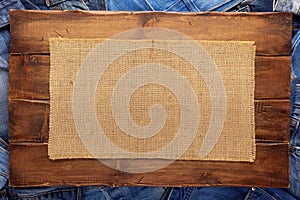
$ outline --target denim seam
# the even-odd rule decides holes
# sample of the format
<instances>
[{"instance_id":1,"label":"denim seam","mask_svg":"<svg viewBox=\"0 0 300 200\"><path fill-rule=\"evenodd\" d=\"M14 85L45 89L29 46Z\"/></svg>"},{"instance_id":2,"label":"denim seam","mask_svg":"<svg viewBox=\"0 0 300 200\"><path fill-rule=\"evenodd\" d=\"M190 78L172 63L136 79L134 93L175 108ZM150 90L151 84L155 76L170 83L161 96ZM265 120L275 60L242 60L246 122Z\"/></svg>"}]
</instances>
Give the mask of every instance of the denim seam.
<instances>
[{"instance_id":1,"label":"denim seam","mask_svg":"<svg viewBox=\"0 0 300 200\"><path fill-rule=\"evenodd\" d=\"M190 6L190 4L185 1L187 0L182 0L183 2L190 11L191 11L195 10ZM195 8L199 10L197 7Z\"/></svg>"},{"instance_id":2,"label":"denim seam","mask_svg":"<svg viewBox=\"0 0 300 200\"><path fill-rule=\"evenodd\" d=\"M276 200L278 199L263 189L261 188L256 188L258 189L265 194L274 200Z\"/></svg>"},{"instance_id":3,"label":"denim seam","mask_svg":"<svg viewBox=\"0 0 300 200\"><path fill-rule=\"evenodd\" d=\"M9 151L8 151L2 147L0 145L0 151L2 151L8 154L9 154Z\"/></svg>"},{"instance_id":4,"label":"denim seam","mask_svg":"<svg viewBox=\"0 0 300 200\"><path fill-rule=\"evenodd\" d=\"M71 188L69 189L57 189L50 191L43 192L37 193L33 195L21 195L23 194L19 195L18 196L18 193L16 197L13 197L13 199L26 198L30 198L37 197L47 194L52 194L64 192L75 192L77 191L76 188Z\"/></svg>"},{"instance_id":5,"label":"denim seam","mask_svg":"<svg viewBox=\"0 0 300 200\"><path fill-rule=\"evenodd\" d=\"M9 147L9 146L0 136L0 141L4 146ZM7 68L6 70L8 71Z\"/></svg>"},{"instance_id":6,"label":"denim seam","mask_svg":"<svg viewBox=\"0 0 300 200\"><path fill-rule=\"evenodd\" d=\"M181 0L177 0L176 2L172 4L167 8L163 11L168 11L174 7L179 3L181 2Z\"/></svg>"},{"instance_id":7,"label":"denim seam","mask_svg":"<svg viewBox=\"0 0 300 200\"><path fill-rule=\"evenodd\" d=\"M248 192L245 198L244 199L244 200L248 200L252 199L252 198L254 194L254 189L253 191L251 187L248 191Z\"/></svg>"},{"instance_id":8,"label":"denim seam","mask_svg":"<svg viewBox=\"0 0 300 200\"><path fill-rule=\"evenodd\" d=\"M292 42L292 53L294 50L295 46L297 46L300 40L300 37L297 37L295 41ZM292 54L293 56L293 53Z\"/></svg>"},{"instance_id":9,"label":"denim seam","mask_svg":"<svg viewBox=\"0 0 300 200\"><path fill-rule=\"evenodd\" d=\"M152 6L148 1L149 0L144 0L145 3L149 6L152 11L156 11L155 10Z\"/></svg>"},{"instance_id":10,"label":"denim seam","mask_svg":"<svg viewBox=\"0 0 300 200\"><path fill-rule=\"evenodd\" d=\"M198 12L199 10L200 12L200 10L196 4L195 4L193 0L191 0L191 2Z\"/></svg>"},{"instance_id":11,"label":"denim seam","mask_svg":"<svg viewBox=\"0 0 300 200\"><path fill-rule=\"evenodd\" d=\"M108 11L107 2L107 0L103 0L104 6L105 11Z\"/></svg>"},{"instance_id":12,"label":"denim seam","mask_svg":"<svg viewBox=\"0 0 300 200\"><path fill-rule=\"evenodd\" d=\"M106 187L104 188L99 187L99 188L102 192L106 199L110 199L110 197L107 191L106 192Z\"/></svg>"},{"instance_id":13,"label":"denim seam","mask_svg":"<svg viewBox=\"0 0 300 200\"><path fill-rule=\"evenodd\" d=\"M183 200L189 200L193 190L195 189L193 187L189 187L188 189L187 187L187 191L185 195Z\"/></svg>"},{"instance_id":14,"label":"denim seam","mask_svg":"<svg viewBox=\"0 0 300 200\"><path fill-rule=\"evenodd\" d=\"M171 198L174 188L172 187L168 197L167 200L171 200L169 199ZM163 200L162 198L161 200Z\"/></svg>"},{"instance_id":15,"label":"denim seam","mask_svg":"<svg viewBox=\"0 0 300 200\"><path fill-rule=\"evenodd\" d=\"M80 187L77 187L77 195L75 196L77 196L76 200L80 200L81 198L81 192Z\"/></svg>"},{"instance_id":16,"label":"denim seam","mask_svg":"<svg viewBox=\"0 0 300 200\"><path fill-rule=\"evenodd\" d=\"M9 178L8 173L3 173L1 170L0 172L0 176L1 176L8 179Z\"/></svg>"},{"instance_id":17,"label":"denim seam","mask_svg":"<svg viewBox=\"0 0 300 200\"><path fill-rule=\"evenodd\" d=\"M241 12L242 9L243 10L244 10L245 8L246 12L250 12L250 8L249 5L244 5L246 6L241 7L237 10L234 12ZM243 13L244 11L242 11Z\"/></svg>"},{"instance_id":18,"label":"denim seam","mask_svg":"<svg viewBox=\"0 0 300 200\"><path fill-rule=\"evenodd\" d=\"M87 5L84 0L81 0L82 3L86 9L86 10L90 10L88 6Z\"/></svg>"}]
</instances>

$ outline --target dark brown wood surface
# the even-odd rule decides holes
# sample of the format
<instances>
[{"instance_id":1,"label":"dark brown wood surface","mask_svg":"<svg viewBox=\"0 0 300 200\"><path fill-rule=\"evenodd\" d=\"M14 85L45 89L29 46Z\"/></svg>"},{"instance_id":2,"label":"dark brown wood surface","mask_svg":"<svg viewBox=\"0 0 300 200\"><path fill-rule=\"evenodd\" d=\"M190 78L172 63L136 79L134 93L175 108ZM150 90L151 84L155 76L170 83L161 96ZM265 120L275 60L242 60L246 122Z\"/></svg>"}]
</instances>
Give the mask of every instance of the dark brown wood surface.
<instances>
[{"instance_id":1,"label":"dark brown wood surface","mask_svg":"<svg viewBox=\"0 0 300 200\"><path fill-rule=\"evenodd\" d=\"M11 11L11 47L10 68L9 109L10 173L10 185L19 187L61 185L156 185L179 186L240 185L265 187L289 187L289 160L288 156L289 126L289 101L291 30L291 15L286 13L163 13L90 12L81 11ZM96 160L88 159L62 160L52 161L48 159L47 150L49 123L49 37L84 38L106 38L123 31L135 28L144 28L146 31L148 27L159 27L168 28L183 33L196 40L245 40L255 41L257 50L255 65L255 121L257 156L254 163L241 162L191 161L177 161L167 167L154 172L141 174L131 174L111 169ZM126 168L126 162L135 162L123 160L120 166Z\"/></svg>"},{"instance_id":2,"label":"dark brown wood surface","mask_svg":"<svg viewBox=\"0 0 300 200\"><path fill-rule=\"evenodd\" d=\"M288 156L288 144L276 143L271 144L265 143L259 143L257 146L257 156L254 163L244 162L188 161L176 161L167 167L151 173L143 173L135 174L114 170L102 164L97 160L88 159L84 160L77 159L73 160L62 160L52 161L48 159L47 150L47 143L18 143L10 145L10 153L12 158L16 158L11 162L10 173L10 183L22 187L33 185L47 186L56 185L108 185L115 186L130 185L171 186L197 186L201 185L205 186L218 185L239 185L263 187L286 186L290 183L287 177L289 161ZM124 160L120 162L120 168L124 170L127 167L126 162L134 162L134 160ZM145 160L143 165L147 166L147 160ZM148 161L153 163L153 160Z\"/></svg>"}]
</instances>

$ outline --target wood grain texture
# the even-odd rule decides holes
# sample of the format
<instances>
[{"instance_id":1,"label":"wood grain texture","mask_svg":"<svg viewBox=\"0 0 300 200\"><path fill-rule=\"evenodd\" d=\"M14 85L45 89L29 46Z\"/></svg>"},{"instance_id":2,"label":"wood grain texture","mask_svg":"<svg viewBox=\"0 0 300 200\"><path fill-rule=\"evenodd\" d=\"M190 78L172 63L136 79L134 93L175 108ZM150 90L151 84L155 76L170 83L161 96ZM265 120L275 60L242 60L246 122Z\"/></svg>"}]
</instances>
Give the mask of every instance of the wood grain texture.
<instances>
[{"instance_id":1,"label":"wood grain texture","mask_svg":"<svg viewBox=\"0 0 300 200\"><path fill-rule=\"evenodd\" d=\"M182 33L190 37L195 40L230 40L255 41L257 46L257 53L261 55L290 55L291 47L290 39L291 27L291 13L225 13L169 13L129 12L97 12L51 11L47 12L41 11L25 11L13 10L11 13L11 43L11 53L27 54L28 53L49 53L48 37L55 37L80 38L107 38L113 35L129 29L143 28L146 35L148 27L161 27L174 30ZM201 31L197 28L193 27L201 27ZM80 24L77 20L80 19Z\"/></svg>"},{"instance_id":2,"label":"wood grain texture","mask_svg":"<svg viewBox=\"0 0 300 200\"><path fill-rule=\"evenodd\" d=\"M223 185L231 185L236 186L238 185L272 187L275 185L286 187L290 184L287 178L289 176L288 157L288 144L257 144L257 157L255 163L239 162L183 161L176 161L167 167L154 172L135 174L130 174L112 169L102 164L97 160L86 159L64 160L60 160L52 161L48 159L47 152L47 144L11 144L10 151L10 185L17 185L21 187L32 186L69 185L106 185L121 186L125 185L154 186L200 186ZM134 160L123 160L120 164L120 168L125 169L128 162L134 162ZM152 160L150 161L145 160L143 165L147 166L147 162L156 162ZM276 155L276 160L272 155Z\"/></svg>"},{"instance_id":3,"label":"wood grain texture","mask_svg":"<svg viewBox=\"0 0 300 200\"><path fill-rule=\"evenodd\" d=\"M9 137L10 143L29 142L48 142L49 126L49 101L21 100L10 100L9 105L9 113L10 111L9 120L10 121L9 128ZM256 139L261 142L288 142L289 136L289 132L287 131L289 128L289 100L255 100L255 113Z\"/></svg>"},{"instance_id":4,"label":"wood grain texture","mask_svg":"<svg viewBox=\"0 0 300 200\"><path fill-rule=\"evenodd\" d=\"M12 55L10 58L10 82L9 99L49 99L49 77L50 55ZM290 57L286 56L275 57L257 56L255 63L255 99L287 99L290 95Z\"/></svg>"},{"instance_id":5,"label":"wood grain texture","mask_svg":"<svg viewBox=\"0 0 300 200\"><path fill-rule=\"evenodd\" d=\"M49 79L50 61L49 56L33 55L22 55L20 56L10 56L10 61L9 59L10 64L9 77L10 77L9 82L10 86L9 91L9 99L49 99Z\"/></svg>"}]
</instances>

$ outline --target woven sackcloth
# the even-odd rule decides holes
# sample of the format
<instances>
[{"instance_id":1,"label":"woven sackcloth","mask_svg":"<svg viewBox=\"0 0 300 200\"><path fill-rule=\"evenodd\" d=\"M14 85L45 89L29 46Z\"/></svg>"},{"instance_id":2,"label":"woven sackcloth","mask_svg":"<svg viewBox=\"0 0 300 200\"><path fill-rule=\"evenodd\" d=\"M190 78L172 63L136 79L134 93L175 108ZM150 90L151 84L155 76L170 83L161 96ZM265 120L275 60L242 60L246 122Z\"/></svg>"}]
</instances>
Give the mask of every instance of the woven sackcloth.
<instances>
[{"instance_id":1,"label":"woven sackcloth","mask_svg":"<svg viewBox=\"0 0 300 200\"><path fill-rule=\"evenodd\" d=\"M254 76L255 44L251 41L194 41L180 40L176 41L160 40L72 39L50 38L50 120L48 154L50 159L64 159L87 158L112 159L128 158L198 160L240 161L253 162L255 158L254 90Z\"/></svg>"}]
</instances>

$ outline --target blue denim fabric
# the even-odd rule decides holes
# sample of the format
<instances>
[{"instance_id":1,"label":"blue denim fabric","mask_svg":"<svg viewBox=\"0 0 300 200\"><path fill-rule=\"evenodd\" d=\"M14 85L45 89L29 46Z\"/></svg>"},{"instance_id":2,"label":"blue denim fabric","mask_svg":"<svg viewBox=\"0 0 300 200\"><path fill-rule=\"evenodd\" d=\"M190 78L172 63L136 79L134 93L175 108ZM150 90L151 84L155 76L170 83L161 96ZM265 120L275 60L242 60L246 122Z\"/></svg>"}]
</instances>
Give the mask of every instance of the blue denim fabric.
<instances>
[{"instance_id":1,"label":"blue denim fabric","mask_svg":"<svg viewBox=\"0 0 300 200\"><path fill-rule=\"evenodd\" d=\"M117 0L107 0L107 10L131 11L174 11L187 12L210 11L226 11L232 8L242 2L242 0L215 0L211 1L203 0L176 0L172 1L140 0L133 0L129 1Z\"/></svg>"},{"instance_id":2,"label":"blue denim fabric","mask_svg":"<svg viewBox=\"0 0 300 200\"><path fill-rule=\"evenodd\" d=\"M300 31L293 37L292 44L292 62L291 60L292 66L291 71L292 75L291 90L291 119L290 124L291 122L290 130L291 128L290 141L290 172L291 170L290 179L291 184L290 188L290 192L294 195L300 199L300 186L299 182L300 178L300 126L299 128L300 120Z\"/></svg>"},{"instance_id":3,"label":"blue denim fabric","mask_svg":"<svg viewBox=\"0 0 300 200\"><path fill-rule=\"evenodd\" d=\"M8 146L6 142L1 138L0 139L0 189L4 187L8 179L8 173L9 157Z\"/></svg>"},{"instance_id":4,"label":"blue denim fabric","mask_svg":"<svg viewBox=\"0 0 300 200\"><path fill-rule=\"evenodd\" d=\"M50 10L51 9L70 10L103 10L105 9L103 0L86 0L88 1L80 0L46 0L46 3Z\"/></svg>"},{"instance_id":5,"label":"blue denim fabric","mask_svg":"<svg viewBox=\"0 0 300 200\"><path fill-rule=\"evenodd\" d=\"M104 0L20 0L26 9L39 10L105 10L105 5Z\"/></svg>"},{"instance_id":6,"label":"blue denim fabric","mask_svg":"<svg viewBox=\"0 0 300 200\"><path fill-rule=\"evenodd\" d=\"M60 187L56 188L52 187L42 188L20 189L16 189L8 187L5 189L5 193L3 193L3 200L6 197L11 200L40 200L74 200L79 199L80 195L78 187Z\"/></svg>"},{"instance_id":7,"label":"blue denim fabric","mask_svg":"<svg viewBox=\"0 0 300 200\"><path fill-rule=\"evenodd\" d=\"M32 10L48 10L47 4L46 4L45 0L20 0L21 4L22 3L25 8L25 9Z\"/></svg>"},{"instance_id":8,"label":"blue denim fabric","mask_svg":"<svg viewBox=\"0 0 300 200\"><path fill-rule=\"evenodd\" d=\"M292 0L277 0L276 4L274 5L274 9L275 11L288 12L292 12L298 15L300 15L300 0L296 0L290 1Z\"/></svg>"},{"instance_id":9,"label":"blue denim fabric","mask_svg":"<svg viewBox=\"0 0 300 200\"><path fill-rule=\"evenodd\" d=\"M9 46L9 9L23 9L22 4L17 0L2 0L0 3L0 11L1 9L0 16L0 190L6 184L8 177L8 147L7 143L8 139L8 80L8 68Z\"/></svg>"},{"instance_id":10,"label":"blue denim fabric","mask_svg":"<svg viewBox=\"0 0 300 200\"><path fill-rule=\"evenodd\" d=\"M81 199L86 200L107 200L111 199L134 200L160 200L165 190L163 187L109 187L103 186L95 187L97 186L93 187L82 187L81 190Z\"/></svg>"},{"instance_id":11,"label":"blue denim fabric","mask_svg":"<svg viewBox=\"0 0 300 200\"><path fill-rule=\"evenodd\" d=\"M241 3L241 6L248 5L250 7L250 11L253 12L272 12L273 10L273 1L275 0L246 0Z\"/></svg>"},{"instance_id":12,"label":"blue denim fabric","mask_svg":"<svg viewBox=\"0 0 300 200\"><path fill-rule=\"evenodd\" d=\"M253 188L241 187L202 187L204 188L196 187L188 187L184 188L173 188L170 194L166 199L171 200L218 200L222 199L231 200L285 200L297 200L287 192L285 190L272 188L274 189Z\"/></svg>"}]
</instances>

